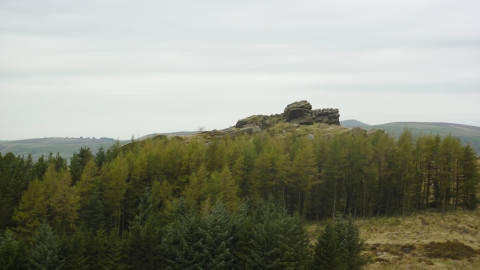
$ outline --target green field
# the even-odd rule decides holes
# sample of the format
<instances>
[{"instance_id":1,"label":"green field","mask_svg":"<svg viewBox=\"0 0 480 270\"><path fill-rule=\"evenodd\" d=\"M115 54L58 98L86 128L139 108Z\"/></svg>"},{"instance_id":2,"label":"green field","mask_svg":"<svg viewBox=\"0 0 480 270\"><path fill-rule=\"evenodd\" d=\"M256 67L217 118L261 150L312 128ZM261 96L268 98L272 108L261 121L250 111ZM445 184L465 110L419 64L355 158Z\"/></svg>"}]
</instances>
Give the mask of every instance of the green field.
<instances>
[{"instance_id":1,"label":"green field","mask_svg":"<svg viewBox=\"0 0 480 270\"><path fill-rule=\"evenodd\" d=\"M100 139L74 138L41 138L37 139L32 139L13 141L0 141L0 151L3 155L10 152L18 156L26 156L31 153L33 159L35 160L41 156L42 154L46 156L51 152L55 154L58 153L64 158L69 159L72 157L74 152L79 152L80 147L89 147L93 153L96 153L99 147L102 146L107 149L114 141L110 140ZM129 141L121 141L121 143L125 143Z\"/></svg>"}]
</instances>

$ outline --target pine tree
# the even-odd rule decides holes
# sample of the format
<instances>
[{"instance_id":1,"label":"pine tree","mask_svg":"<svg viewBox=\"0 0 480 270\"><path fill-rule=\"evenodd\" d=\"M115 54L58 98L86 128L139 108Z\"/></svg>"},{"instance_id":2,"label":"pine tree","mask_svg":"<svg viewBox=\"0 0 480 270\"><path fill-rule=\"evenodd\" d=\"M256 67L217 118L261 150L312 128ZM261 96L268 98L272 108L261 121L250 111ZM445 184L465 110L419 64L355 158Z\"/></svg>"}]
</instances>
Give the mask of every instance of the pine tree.
<instances>
[{"instance_id":1,"label":"pine tree","mask_svg":"<svg viewBox=\"0 0 480 270\"><path fill-rule=\"evenodd\" d=\"M51 270L56 269L60 269L64 263L64 259L61 259L59 255L60 251L60 246L58 240L51 227L44 221L39 227L34 237L30 255L29 259L33 266L37 269Z\"/></svg>"},{"instance_id":2,"label":"pine tree","mask_svg":"<svg viewBox=\"0 0 480 270\"><path fill-rule=\"evenodd\" d=\"M361 254L364 248L364 240L360 239L359 228L355 224L353 218L349 217L346 222L343 222L343 236L345 244L343 246L347 253L346 254L345 260L347 267L347 269L352 270L360 270L366 265L368 261L366 256Z\"/></svg>"},{"instance_id":3,"label":"pine tree","mask_svg":"<svg viewBox=\"0 0 480 270\"><path fill-rule=\"evenodd\" d=\"M203 258L203 269L232 269L234 265L233 264L234 258L232 253L233 243L233 234L232 226L230 222L230 214L219 200L214 206L210 215L205 218L205 229L201 229L201 233L203 234L202 244L204 247L202 256Z\"/></svg>"},{"instance_id":4,"label":"pine tree","mask_svg":"<svg viewBox=\"0 0 480 270\"><path fill-rule=\"evenodd\" d=\"M104 147L101 145L98 149L96 154L94 158L97 168L101 169L103 165L106 161L106 155Z\"/></svg>"},{"instance_id":5,"label":"pine tree","mask_svg":"<svg viewBox=\"0 0 480 270\"><path fill-rule=\"evenodd\" d=\"M203 240L203 236L201 228L204 226L196 216L188 210L183 199L176 205L177 220L169 225L162 240L162 247L165 265L165 269L183 269L187 270L202 269L201 266L205 264L202 255L204 251Z\"/></svg>"},{"instance_id":6,"label":"pine tree","mask_svg":"<svg viewBox=\"0 0 480 270\"><path fill-rule=\"evenodd\" d=\"M62 258L66 258L65 259L62 269L73 269L71 270L80 269L88 269L89 265L88 259L86 256L86 250L88 238L88 234L84 228L80 228L73 233L73 235L64 234L61 241L61 252Z\"/></svg>"},{"instance_id":7,"label":"pine tree","mask_svg":"<svg viewBox=\"0 0 480 270\"><path fill-rule=\"evenodd\" d=\"M201 165L197 171L192 173L189 178L189 182L186 186L184 192L186 202L189 206L194 207L199 207L206 198L208 196L207 191L207 183L209 174L205 167L206 166Z\"/></svg>"},{"instance_id":8,"label":"pine tree","mask_svg":"<svg viewBox=\"0 0 480 270\"><path fill-rule=\"evenodd\" d=\"M325 227L323 232L318 236L317 242L314 248L314 256L313 261L312 268L316 270L346 269L343 264L342 259L339 243L339 237L335 228L333 222L328 221Z\"/></svg>"},{"instance_id":9,"label":"pine tree","mask_svg":"<svg viewBox=\"0 0 480 270\"><path fill-rule=\"evenodd\" d=\"M29 184L27 191L23 194L22 199L19 205L15 210L13 217L13 219L18 225L14 230L20 233L25 234L31 237L39 226L44 218L46 218L48 211L45 195L43 183L36 179Z\"/></svg>"},{"instance_id":10,"label":"pine tree","mask_svg":"<svg viewBox=\"0 0 480 270\"><path fill-rule=\"evenodd\" d=\"M68 230L72 230L76 228L76 222L78 218L79 198L71 184L71 175L66 171L54 174L52 185L48 184L49 179L44 179L45 189L50 188L50 192L46 192L49 199L47 200L52 220L52 225L62 231Z\"/></svg>"},{"instance_id":11,"label":"pine tree","mask_svg":"<svg viewBox=\"0 0 480 270\"><path fill-rule=\"evenodd\" d=\"M21 269L27 269L29 263L28 258L28 254L27 247L25 243L22 239L18 240L11 231L7 231L4 236L0 236L0 269L10 270Z\"/></svg>"},{"instance_id":12,"label":"pine tree","mask_svg":"<svg viewBox=\"0 0 480 270\"><path fill-rule=\"evenodd\" d=\"M361 252L364 246L363 240L360 239L359 234L359 229L355 226L354 221L350 218L346 220L340 217L336 217L333 221L329 221L326 225L323 232L319 236L316 244L314 248L314 254L312 268L318 270L336 269L355 270L362 269L367 263L367 259Z\"/></svg>"},{"instance_id":13,"label":"pine tree","mask_svg":"<svg viewBox=\"0 0 480 270\"><path fill-rule=\"evenodd\" d=\"M128 187L127 176L128 178L128 165L125 158L121 155L103 167L100 175L102 192L102 201L107 217L110 215L112 223L112 227L116 227L117 231L120 229L122 210L122 202Z\"/></svg>"}]
</instances>

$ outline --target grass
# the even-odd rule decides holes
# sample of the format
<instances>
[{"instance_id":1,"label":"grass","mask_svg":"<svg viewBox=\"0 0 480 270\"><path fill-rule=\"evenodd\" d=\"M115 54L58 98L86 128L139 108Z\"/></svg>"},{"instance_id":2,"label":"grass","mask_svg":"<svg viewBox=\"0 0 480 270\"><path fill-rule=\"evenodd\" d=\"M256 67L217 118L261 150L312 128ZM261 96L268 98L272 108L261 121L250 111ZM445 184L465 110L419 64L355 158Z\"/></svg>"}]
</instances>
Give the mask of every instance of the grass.
<instances>
[{"instance_id":1,"label":"grass","mask_svg":"<svg viewBox=\"0 0 480 270\"><path fill-rule=\"evenodd\" d=\"M460 212L448 213L443 216L435 212L424 212L409 216L404 219L400 217L392 217L372 218L355 221L361 230L361 238L365 239L366 247L365 253L370 257L372 262L367 269L480 269L480 210ZM310 234L313 244L323 229L323 222L319 223L311 223L307 225L307 230Z\"/></svg>"}]
</instances>

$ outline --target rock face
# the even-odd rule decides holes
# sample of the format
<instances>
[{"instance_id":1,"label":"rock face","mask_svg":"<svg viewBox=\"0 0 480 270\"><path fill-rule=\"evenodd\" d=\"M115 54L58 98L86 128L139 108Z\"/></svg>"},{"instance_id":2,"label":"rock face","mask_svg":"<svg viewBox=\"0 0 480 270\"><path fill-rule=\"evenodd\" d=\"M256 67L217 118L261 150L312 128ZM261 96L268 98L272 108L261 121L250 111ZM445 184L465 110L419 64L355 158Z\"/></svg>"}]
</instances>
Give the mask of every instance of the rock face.
<instances>
[{"instance_id":1,"label":"rock face","mask_svg":"<svg viewBox=\"0 0 480 270\"><path fill-rule=\"evenodd\" d=\"M340 121L339 119L340 115L338 109L320 109L312 110L312 106L306 99L289 104L284 110L283 114L263 115L253 115L237 121L236 125L219 131L216 130L203 133L212 134L236 136L239 133L245 133L252 134L257 133L279 122L288 122L294 125L310 125L316 123L323 123L331 125L340 125Z\"/></svg>"},{"instance_id":2,"label":"rock face","mask_svg":"<svg viewBox=\"0 0 480 270\"><path fill-rule=\"evenodd\" d=\"M340 115L338 109L334 109L330 108L328 109L320 109L314 110L313 109L312 114L314 118L314 122L320 123L324 123L332 125L340 125L340 121L339 119Z\"/></svg>"},{"instance_id":3,"label":"rock face","mask_svg":"<svg viewBox=\"0 0 480 270\"><path fill-rule=\"evenodd\" d=\"M276 123L277 123L283 120L283 119L282 115L278 114L274 115L269 115L271 116L262 115L253 115L249 117L242 119L238 120L236 125L234 126L237 128L241 128L258 126L262 128L264 128Z\"/></svg>"},{"instance_id":4,"label":"rock face","mask_svg":"<svg viewBox=\"0 0 480 270\"><path fill-rule=\"evenodd\" d=\"M302 100L304 101L295 102L291 104L288 105L284 110L284 116L286 120L290 122L291 121L304 118L308 118L308 121L311 121L312 111L312 106L308 101Z\"/></svg>"},{"instance_id":5,"label":"rock face","mask_svg":"<svg viewBox=\"0 0 480 270\"><path fill-rule=\"evenodd\" d=\"M287 106L284 111L284 116L287 121L293 124L309 125L315 123L324 123L329 124L340 125L339 119L340 115L338 109L322 109L312 110L312 105L308 101L302 100L304 101L295 102Z\"/></svg>"}]
</instances>

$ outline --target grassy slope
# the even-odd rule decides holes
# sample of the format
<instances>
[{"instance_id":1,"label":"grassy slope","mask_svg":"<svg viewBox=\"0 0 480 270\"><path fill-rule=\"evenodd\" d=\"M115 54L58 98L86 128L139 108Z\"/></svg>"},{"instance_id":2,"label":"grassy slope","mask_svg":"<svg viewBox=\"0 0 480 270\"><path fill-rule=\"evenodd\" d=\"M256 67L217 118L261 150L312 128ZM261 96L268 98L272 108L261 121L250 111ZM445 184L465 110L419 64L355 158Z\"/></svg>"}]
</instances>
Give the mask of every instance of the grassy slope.
<instances>
[{"instance_id":1,"label":"grassy slope","mask_svg":"<svg viewBox=\"0 0 480 270\"><path fill-rule=\"evenodd\" d=\"M94 154L101 145L105 148L108 148L114 141L109 140L95 139L65 138L40 138L38 139L31 139L14 141L2 142L0 144L0 153L5 154L11 152L16 155L25 156L29 154L35 159L42 155L47 155L51 152L55 154L58 152L63 157L68 159L71 158L74 152L78 153L80 148L86 146L90 148Z\"/></svg>"},{"instance_id":2,"label":"grassy slope","mask_svg":"<svg viewBox=\"0 0 480 270\"><path fill-rule=\"evenodd\" d=\"M159 135L174 136L184 136L193 135L199 132L197 131L180 131L180 132L162 133L157 133L145 135L139 138L141 140L149 138L152 138Z\"/></svg>"},{"instance_id":3,"label":"grassy slope","mask_svg":"<svg viewBox=\"0 0 480 270\"><path fill-rule=\"evenodd\" d=\"M373 261L367 269L480 269L480 254L471 259L456 260L441 258L432 258L427 255L427 249L424 245L433 241L438 242L457 241L480 251L480 210L476 211L459 211L455 213L448 213L444 216L438 213L425 212L407 217L403 221L401 217L373 218L356 221L361 230L361 236L366 242L366 252ZM310 223L307 228L313 242L323 229L323 223ZM403 247L413 247L412 252L404 252Z\"/></svg>"}]
</instances>

